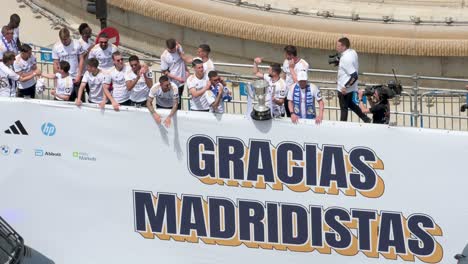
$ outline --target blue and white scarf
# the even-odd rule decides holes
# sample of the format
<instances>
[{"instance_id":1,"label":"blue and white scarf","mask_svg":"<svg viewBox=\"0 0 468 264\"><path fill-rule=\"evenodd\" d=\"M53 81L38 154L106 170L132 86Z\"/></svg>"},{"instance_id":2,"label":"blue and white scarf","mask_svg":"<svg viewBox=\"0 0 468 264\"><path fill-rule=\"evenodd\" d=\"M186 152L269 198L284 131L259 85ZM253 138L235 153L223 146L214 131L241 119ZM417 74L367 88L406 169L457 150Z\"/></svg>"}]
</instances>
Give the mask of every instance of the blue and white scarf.
<instances>
[{"instance_id":1,"label":"blue and white scarf","mask_svg":"<svg viewBox=\"0 0 468 264\"><path fill-rule=\"evenodd\" d=\"M307 85L305 89L306 89L306 98L305 103L306 103L305 107L306 111L306 119L315 119L315 102L309 85ZM297 83L294 88L293 96L294 112L294 113L300 117L302 117L301 108L301 89L300 87Z\"/></svg>"},{"instance_id":2,"label":"blue and white scarf","mask_svg":"<svg viewBox=\"0 0 468 264\"><path fill-rule=\"evenodd\" d=\"M7 50L8 51L12 51L16 54L18 54L18 48L14 40L11 41L11 44L7 42L6 38L2 35L2 41L4 45Z\"/></svg>"}]
</instances>

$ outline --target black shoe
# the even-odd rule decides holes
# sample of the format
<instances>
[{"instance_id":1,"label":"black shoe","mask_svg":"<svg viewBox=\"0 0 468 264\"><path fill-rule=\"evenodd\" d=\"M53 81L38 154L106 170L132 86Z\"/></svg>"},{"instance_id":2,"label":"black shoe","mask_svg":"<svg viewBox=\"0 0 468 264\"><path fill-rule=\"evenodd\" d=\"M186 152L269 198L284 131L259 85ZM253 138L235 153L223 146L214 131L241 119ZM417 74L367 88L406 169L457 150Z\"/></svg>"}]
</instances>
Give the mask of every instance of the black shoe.
<instances>
[{"instance_id":1,"label":"black shoe","mask_svg":"<svg viewBox=\"0 0 468 264\"><path fill-rule=\"evenodd\" d=\"M460 110L461 112L465 112L467 108L467 104L465 104L461 106Z\"/></svg>"},{"instance_id":2,"label":"black shoe","mask_svg":"<svg viewBox=\"0 0 468 264\"><path fill-rule=\"evenodd\" d=\"M372 119L366 116L367 117L363 118L363 121L366 123L371 123L372 121Z\"/></svg>"}]
</instances>

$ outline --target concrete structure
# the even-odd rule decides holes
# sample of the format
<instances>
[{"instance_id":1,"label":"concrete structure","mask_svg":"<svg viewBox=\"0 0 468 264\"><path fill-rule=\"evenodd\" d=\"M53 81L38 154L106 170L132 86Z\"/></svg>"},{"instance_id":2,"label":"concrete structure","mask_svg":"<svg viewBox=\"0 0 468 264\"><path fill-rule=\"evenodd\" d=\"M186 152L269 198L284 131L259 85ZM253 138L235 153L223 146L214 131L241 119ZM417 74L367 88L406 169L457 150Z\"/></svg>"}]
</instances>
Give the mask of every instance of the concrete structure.
<instances>
[{"instance_id":1,"label":"concrete structure","mask_svg":"<svg viewBox=\"0 0 468 264\"><path fill-rule=\"evenodd\" d=\"M255 9L232 5L217 1L201 0L195 5L190 0L164 1L109 0L109 25L117 27L123 35L123 41L126 45L145 50L153 54L160 54L164 47L164 40L173 36L183 43L186 51L193 54L196 46L202 43L209 43L214 51L213 56L216 61L250 63L253 57L262 56L267 61L283 61L282 47L286 44L293 44L300 47L300 55L310 62L312 68L333 68L327 64L327 55L332 53L337 39L344 35L351 37L353 47L360 53L361 71L389 73L393 67L401 74L415 74L464 78L468 76L465 70L468 64L465 58L468 54L468 39L465 26L397 24L327 19L266 12ZM98 22L93 16L85 12L87 0L35 0L39 5L44 6L65 17L74 16L76 21L84 20ZM422 85L431 86L444 86L443 84L431 82ZM351 1L339 1L343 7ZM449 88L462 88L463 84L459 86ZM249 71L238 70L244 74ZM440 7L433 7L434 12Z\"/></svg>"},{"instance_id":2,"label":"concrete structure","mask_svg":"<svg viewBox=\"0 0 468 264\"><path fill-rule=\"evenodd\" d=\"M357 13L362 18L371 18L382 19L383 16L388 16L394 19L401 20L409 20L413 17L419 17L423 21L445 21L446 18L451 17L454 22L468 21L468 15L466 11L468 7L466 1L462 0L373 0L306 0L308 1L294 0L283 1L279 0L248 0L249 3L261 6L268 4L273 8L288 9L297 8L302 11L313 12L319 12L328 11L337 16L350 16Z\"/></svg>"}]
</instances>

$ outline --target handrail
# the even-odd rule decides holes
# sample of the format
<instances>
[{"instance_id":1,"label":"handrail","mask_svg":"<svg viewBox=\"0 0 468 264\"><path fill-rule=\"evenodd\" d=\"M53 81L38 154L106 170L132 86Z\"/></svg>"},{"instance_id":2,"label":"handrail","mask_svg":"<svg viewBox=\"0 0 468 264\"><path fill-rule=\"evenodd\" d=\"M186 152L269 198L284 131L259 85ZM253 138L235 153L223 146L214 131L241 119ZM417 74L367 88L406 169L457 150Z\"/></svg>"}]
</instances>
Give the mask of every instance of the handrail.
<instances>
[{"instance_id":1,"label":"handrail","mask_svg":"<svg viewBox=\"0 0 468 264\"><path fill-rule=\"evenodd\" d=\"M383 16L380 18L364 17L353 12L351 15L336 15L332 12L328 11L309 12L296 8L288 9L290 10L272 7L271 4L259 5L240 0L210 0L213 1L233 5L245 8L255 9L267 12L277 13L318 18L322 18L340 20L349 20L354 22L359 21L382 23L381 22L392 24L401 24L424 25L444 25L448 26L461 25L467 25L468 21L459 20L459 21L451 17L447 17L443 20L422 20L418 17L412 16L408 19L396 19L391 16Z\"/></svg>"}]
</instances>

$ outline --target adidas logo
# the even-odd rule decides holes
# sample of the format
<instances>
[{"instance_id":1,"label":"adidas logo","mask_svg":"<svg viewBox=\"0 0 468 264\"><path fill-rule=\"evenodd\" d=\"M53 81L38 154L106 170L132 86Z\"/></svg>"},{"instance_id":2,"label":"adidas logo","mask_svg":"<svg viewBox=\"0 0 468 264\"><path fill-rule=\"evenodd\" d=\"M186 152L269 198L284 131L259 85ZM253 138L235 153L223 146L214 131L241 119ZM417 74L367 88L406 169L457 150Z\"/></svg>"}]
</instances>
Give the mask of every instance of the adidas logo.
<instances>
[{"instance_id":1,"label":"adidas logo","mask_svg":"<svg viewBox=\"0 0 468 264\"><path fill-rule=\"evenodd\" d=\"M21 120L19 120L14 123L14 124L10 126L10 128L4 131L6 135L7 134L22 135L28 135L27 131L26 130L20 121Z\"/></svg>"}]
</instances>

